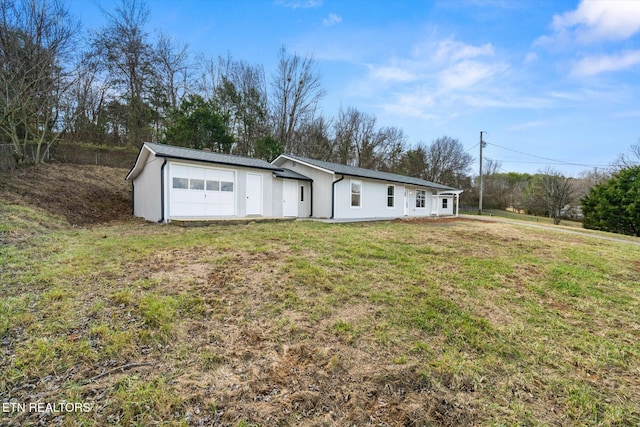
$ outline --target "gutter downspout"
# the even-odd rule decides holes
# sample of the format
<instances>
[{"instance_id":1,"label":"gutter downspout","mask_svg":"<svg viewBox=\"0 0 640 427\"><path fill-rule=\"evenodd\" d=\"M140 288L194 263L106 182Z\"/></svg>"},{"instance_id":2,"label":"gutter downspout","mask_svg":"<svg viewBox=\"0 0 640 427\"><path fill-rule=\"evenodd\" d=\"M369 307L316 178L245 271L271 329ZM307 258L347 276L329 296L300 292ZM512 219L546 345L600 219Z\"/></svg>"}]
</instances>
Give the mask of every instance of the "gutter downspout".
<instances>
[{"instance_id":1,"label":"gutter downspout","mask_svg":"<svg viewBox=\"0 0 640 427\"><path fill-rule=\"evenodd\" d=\"M313 217L313 181L311 181L309 182L310 186L310 213L309 217Z\"/></svg>"},{"instance_id":2,"label":"gutter downspout","mask_svg":"<svg viewBox=\"0 0 640 427\"><path fill-rule=\"evenodd\" d=\"M132 201L131 206L132 212L132 216L135 216L135 189L134 180L131 181L132 197Z\"/></svg>"},{"instance_id":3,"label":"gutter downspout","mask_svg":"<svg viewBox=\"0 0 640 427\"><path fill-rule=\"evenodd\" d=\"M165 205L164 194L165 196L164 181L164 169L167 163L167 159L165 158L164 157L164 161L161 167L160 180L161 178L161 217L159 221L157 222L161 223L165 221L165 213L164 211Z\"/></svg>"},{"instance_id":4,"label":"gutter downspout","mask_svg":"<svg viewBox=\"0 0 640 427\"><path fill-rule=\"evenodd\" d=\"M337 180L332 183L332 202L331 219L334 219L335 203L335 184L336 184L344 179L344 175L342 175L340 179Z\"/></svg>"}]
</instances>

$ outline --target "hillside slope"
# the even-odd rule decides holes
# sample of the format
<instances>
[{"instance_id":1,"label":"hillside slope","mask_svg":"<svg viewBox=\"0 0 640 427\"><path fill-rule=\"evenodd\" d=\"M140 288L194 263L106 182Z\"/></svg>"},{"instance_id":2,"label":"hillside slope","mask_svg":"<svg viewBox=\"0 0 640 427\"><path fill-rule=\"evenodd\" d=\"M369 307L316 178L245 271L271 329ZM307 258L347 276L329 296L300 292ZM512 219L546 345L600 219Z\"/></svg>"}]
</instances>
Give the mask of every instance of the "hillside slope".
<instances>
[{"instance_id":1,"label":"hillside slope","mask_svg":"<svg viewBox=\"0 0 640 427\"><path fill-rule=\"evenodd\" d=\"M40 210L43 215L59 218L70 225L87 225L131 218L131 186L125 179L127 169L101 166L62 164L44 164L0 173L0 207L5 206L4 212L11 205Z\"/></svg>"}]
</instances>

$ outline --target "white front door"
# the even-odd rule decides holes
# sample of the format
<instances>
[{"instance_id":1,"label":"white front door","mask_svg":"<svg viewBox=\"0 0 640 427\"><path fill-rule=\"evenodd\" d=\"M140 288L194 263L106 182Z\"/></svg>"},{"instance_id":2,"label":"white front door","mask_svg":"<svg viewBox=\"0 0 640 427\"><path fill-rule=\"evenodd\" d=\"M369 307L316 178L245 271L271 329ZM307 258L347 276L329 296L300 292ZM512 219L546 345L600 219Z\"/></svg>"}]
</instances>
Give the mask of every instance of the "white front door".
<instances>
[{"instance_id":1,"label":"white front door","mask_svg":"<svg viewBox=\"0 0 640 427\"><path fill-rule=\"evenodd\" d=\"M262 176L258 174L247 173L246 200L246 215L262 215Z\"/></svg>"},{"instance_id":2,"label":"white front door","mask_svg":"<svg viewBox=\"0 0 640 427\"><path fill-rule=\"evenodd\" d=\"M297 181L294 181L285 179L283 182L283 217L298 217L298 186Z\"/></svg>"},{"instance_id":3,"label":"white front door","mask_svg":"<svg viewBox=\"0 0 640 427\"><path fill-rule=\"evenodd\" d=\"M404 194L404 201L403 205L404 209L404 216L407 216L408 214L408 195L407 193L408 191L405 187Z\"/></svg>"}]
</instances>

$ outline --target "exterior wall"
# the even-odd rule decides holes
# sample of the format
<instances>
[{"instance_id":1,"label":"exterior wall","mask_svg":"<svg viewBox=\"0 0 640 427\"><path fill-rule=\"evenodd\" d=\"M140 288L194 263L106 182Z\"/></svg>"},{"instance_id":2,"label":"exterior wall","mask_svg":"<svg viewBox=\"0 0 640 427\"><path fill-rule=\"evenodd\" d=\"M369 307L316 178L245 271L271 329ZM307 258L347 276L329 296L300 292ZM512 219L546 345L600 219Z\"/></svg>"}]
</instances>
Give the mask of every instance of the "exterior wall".
<instances>
[{"instance_id":1,"label":"exterior wall","mask_svg":"<svg viewBox=\"0 0 640 427\"><path fill-rule=\"evenodd\" d=\"M134 216L138 217L142 217L150 221L156 222L162 220L161 201L161 169L164 159L159 158L152 154L147 157L146 162L142 171L134 180Z\"/></svg>"},{"instance_id":2,"label":"exterior wall","mask_svg":"<svg viewBox=\"0 0 640 427\"><path fill-rule=\"evenodd\" d=\"M272 212L274 217L283 217L283 184L284 180L279 178L274 178L273 181L271 206Z\"/></svg>"},{"instance_id":3,"label":"exterior wall","mask_svg":"<svg viewBox=\"0 0 640 427\"><path fill-rule=\"evenodd\" d=\"M235 172L235 217L246 217L247 179L247 174L254 174L262 176L262 216L274 216L273 203L273 179L272 171L248 168L235 168L232 166L211 164L207 164L182 160L173 160L169 159L165 168L165 184L164 188L165 192L165 212L168 214L166 219L177 218L185 218L171 215L171 196L170 185L171 165L192 166L202 168L209 168Z\"/></svg>"},{"instance_id":4,"label":"exterior wall","mask_svg":"<svg viewBox=\"0 0 640 427\"><path fill-rule=\"evenodd\" d=\"M311 212L311 184L307 181L303 181L293 180L296 184L297 192L298 214L298 218L305 218L310 216ZM273 190L272 211L274 217L284 217L283 201L284 193L283 188L285 179L281 178L273 178ZM304 200L300 201L300 188L304 187Z\"/></svg>"},{"instance_id":5,"label":"exterior wall","mask_svg":"<svg viewBox=\"0 0 640 427\"><path fill-rule=\"evenodd\" d=\"M346 178L336 184L335 201L335 211L334 218L339 219L372 218L398 218L404 216L404 185L398 184L352 177L344 177ZM351 182L357 182L361 183L360 207L351 207ZM388 186L394 186L394 207L387 206Z\"/></svg>"},{"instance_id":6,"label":"exterior wall","mask_svg":"<svg viewBox=\"0 0 640 427\"><path fill-rule=\"evenodd\" d=\"M442 196L433 196L433 209L434 215L443 216L449 216L454 215L454 196L448 196L444 197ZM443 200L446 200L446 208L443 207Z\"/></svg>"},{"instance_id":7,"label":"exterior wall","mask_svg":"<svg viewBox=\"0 0 640 427\"><path fill-rule=\"evenodd\" d=\"M292 161L288 159L284 159L284 161L279 161L277 166L289 169L297 172L313 180L313 195L313 209L312 216L318 218L330 218L332 205L332 184L334 179L340 179L332 173L325 172L319 169L297 162ZM311 187L307 181L306 183L310 191ZM306 203L307 197L304 198Z\"/></svg>"}]
</instances>

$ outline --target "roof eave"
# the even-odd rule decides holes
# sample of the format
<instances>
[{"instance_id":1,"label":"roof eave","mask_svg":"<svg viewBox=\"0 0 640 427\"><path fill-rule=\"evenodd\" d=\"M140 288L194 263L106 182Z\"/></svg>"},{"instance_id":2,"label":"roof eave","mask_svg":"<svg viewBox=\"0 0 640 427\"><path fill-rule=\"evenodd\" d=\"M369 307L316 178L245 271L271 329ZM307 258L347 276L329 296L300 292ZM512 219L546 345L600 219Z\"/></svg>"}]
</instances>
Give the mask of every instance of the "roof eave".
<instances>
[{"instance_id":1,"label":"roof eave","mask_svg":"<svg viewBox=\"0 0 640 427\"><path fill-rule=\"evenodd\" d=\"M338 172L317 166L306 161L298 158L297 157L284 154L280 154L272 163L276 162L279 158L284 158L291 161L300 163L312 168L320 170L320 171L334 175Z\"/></svg>"},{"instance_id":2,"label":"roof eave","mask_svg":"<svg viewBox=\"0 0 640 427\"><path fill-rule=\"evenodd\" d=\"M132 180L136 178L140 174L142 169L143 169L149 154L157 154L145 143L143 143L136 158L136 161L125 178L125 180ZM147 154L143 156L143 150L147 149L146 150Z\"/></svg>"},{"instance_id":3,"label":"roof eave","mask_svg":"<svg viewBox=\"0 0 640 427\"><path fill-rule=\"evenodd\" d=\"M273 171L278 171L283 169L277 167L264 167L252 165L243 165L231 162L218 161L212 160L201 159L197 159L181 156L165 154L159 153L161 154L156 153L156 156L170 159L181 160L193 162L207 163L214 164L219 164L228 166L248 168L251 169L257 169Z\"/></svg>"}]
</instances>

